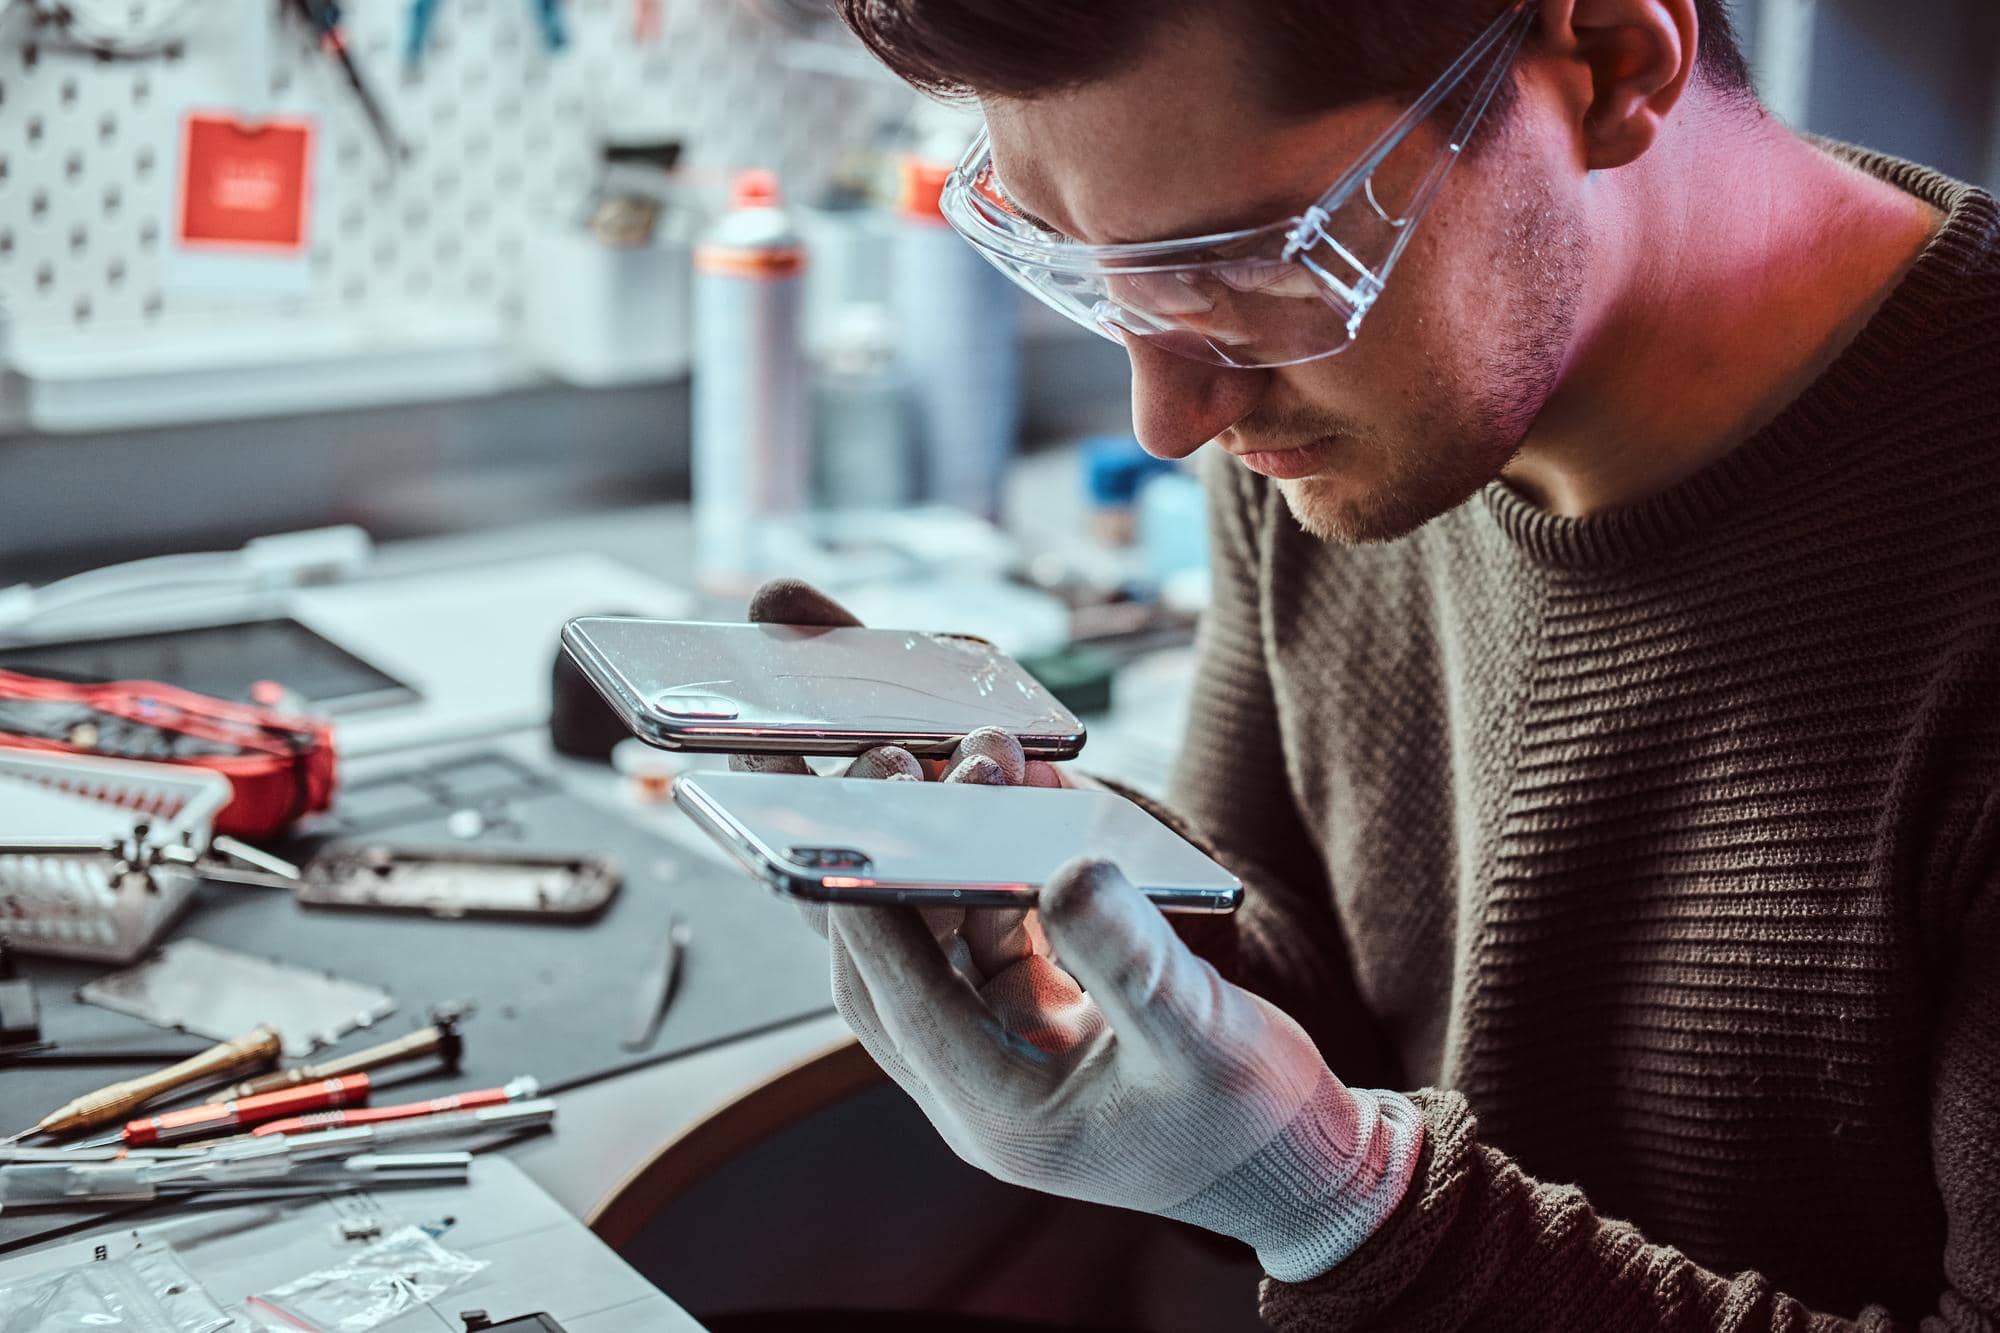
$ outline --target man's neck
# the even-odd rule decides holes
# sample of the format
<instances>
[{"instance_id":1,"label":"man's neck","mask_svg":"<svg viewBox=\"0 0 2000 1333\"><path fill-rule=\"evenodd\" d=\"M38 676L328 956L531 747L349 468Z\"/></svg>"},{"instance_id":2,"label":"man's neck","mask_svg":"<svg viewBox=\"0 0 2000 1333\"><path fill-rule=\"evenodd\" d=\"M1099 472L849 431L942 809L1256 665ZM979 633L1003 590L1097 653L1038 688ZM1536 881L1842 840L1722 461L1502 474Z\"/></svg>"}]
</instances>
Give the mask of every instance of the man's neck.
<instances>
[{"instance_id":1,"label":"man's neck","mask_svg":"<svg viewBox=\"0 0 2000 1333\"><path fill-rule=\"evenodd\" d=\"M1505 475L1510 484L1551 512L1574 518L1626 505L1665 490L1723 456L1794 401L1852 339L1922 249L1941 219L1930 206L1813 148L1772 119L1721 106L1690 109L1639 163L1590 178L1593 259L1577 333L1561 382Z\"/></svg>"}]
</instances>

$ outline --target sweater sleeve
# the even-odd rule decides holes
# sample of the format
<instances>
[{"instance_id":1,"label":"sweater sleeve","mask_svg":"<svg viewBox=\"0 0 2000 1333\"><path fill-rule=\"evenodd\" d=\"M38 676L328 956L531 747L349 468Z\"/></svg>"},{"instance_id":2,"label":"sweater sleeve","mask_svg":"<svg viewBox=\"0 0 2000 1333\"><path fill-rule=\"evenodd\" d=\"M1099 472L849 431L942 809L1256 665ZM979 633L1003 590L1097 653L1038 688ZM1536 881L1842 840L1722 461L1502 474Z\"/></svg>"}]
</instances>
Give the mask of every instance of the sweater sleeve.
<instances>
[{"instance_id":1,"label":"sweater sleeve","mask_svg":"<svg viewBox=\"0 0 2000 1333\"><path fill-rule=\"evenodd\" d=\"M1198 635L1196 678L1187 732L1175 769L1169 804L1210 853L1245 883L1244 905L1231 918L1181 919L1181 934L1226 977L1276 1004L1305 1026L1336 1073L1351 1085L1391 1082L1387 1051L1355 987L1349 949L1336 917L1324 864L1300 815L1285 766L1280 720L1266 653L1259 526L1273 497L1220 450L1210 450L1206 461L1213 594Z\"/></svg>"},{"instance_id":2,"label":"sweater sleeve","mask_svg":"<svg viewBox=\"0 0 2000 1333\"><path fill-rule=\"evenodd\" d=\"M1857 1313L1814 1312L1752 1271L1724 1275L1702 1267L1671 1247L1650 1243L1632 1224L1600 1216L1577 1188L1537 1182L1481 1139L1463 1098L1434 1090L1412 1095L1426 1119L1426 1141L1410 1188L1397 1212L1346 1261L1319 1278L1297 1285L1265 1280L1261 1303L1263 1318L1281 1333L1327 1330L1530 1330L1563 1333L1616 1329L1630 1333L1743 1333L1784 1330L1951 1333L1990 1333L2000 1325L2000 1057L2000 876L1989 876L1964 918L1931 1058L1930 1129L1936 1182L1946 1221L1942 1293L1929 1312L1870 1306Z\"/></svg>"}]
</instances>

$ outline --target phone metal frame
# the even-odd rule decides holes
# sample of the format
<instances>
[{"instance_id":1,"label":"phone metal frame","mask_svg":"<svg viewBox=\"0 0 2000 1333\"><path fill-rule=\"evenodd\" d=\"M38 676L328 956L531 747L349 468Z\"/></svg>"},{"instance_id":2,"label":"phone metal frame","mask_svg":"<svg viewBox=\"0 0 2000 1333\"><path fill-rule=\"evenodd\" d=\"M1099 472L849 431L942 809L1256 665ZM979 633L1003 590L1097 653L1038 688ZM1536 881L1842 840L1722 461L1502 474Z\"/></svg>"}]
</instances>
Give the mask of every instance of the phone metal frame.
<instances>
[{"instance_id":1,"label":"phone metal frame","mask_svg":"<svg viewBox=\"0 0 2000 1333\"><path fill-rule=\"evenodd\" d=\"M782 894L822 903L1009 908L1033 907L1041 885L1014 881L966 881L945 885L878 879L856 874L824 875L800 865L766 843L719 804L690 775L673 783L672 800L751 874ZM1149 899L1166 912L1194 915L1224 915L1234 912L1242 903L1243 888L1239 879L1227 900L1208 890L1141 889ZM824 781L861 781L857 779L820 778Z\"/></svg>"},{"instance_id":2,"label":"phone metal frame","mask_svg":"<svg viewBox=\"0 0 2000 1333\"><path fill-rule=\"evenodd\" d=\"M586 617L564 623L561 634L562 646L621 722L638 738L661 750L696 753L769 753L851 758L881 746L899 746L920 757L945 758L963 740L965 733L882 731L820 725L805 727L751 727L735 722L705 724L697 720L663 718L577 626L580 620L605 618ZM1054 761L1073 759L1082 751L1088 730L1066 706L1063 711L1076 730L1049 736L1016 736L1027 758Z\"/></svg>"}]
</instances>

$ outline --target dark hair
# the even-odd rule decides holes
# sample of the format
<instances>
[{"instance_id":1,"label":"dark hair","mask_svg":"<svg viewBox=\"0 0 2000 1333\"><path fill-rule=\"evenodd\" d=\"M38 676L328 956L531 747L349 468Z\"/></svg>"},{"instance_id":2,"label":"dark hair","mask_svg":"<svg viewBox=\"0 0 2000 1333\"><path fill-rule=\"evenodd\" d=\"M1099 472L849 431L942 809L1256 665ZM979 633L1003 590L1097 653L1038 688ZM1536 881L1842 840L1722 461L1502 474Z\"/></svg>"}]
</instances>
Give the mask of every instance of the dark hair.
<instances>
[{"instance_id":1,"label":"dark hair","mask_svg":"<svg viewBox=\"0 0 2000 1333\"><path fill-rule=\"evenodd\" d=\"M843 19L875 54L905 81L934 95L1028 97L1070 89L1118 73L1136 62L1163 25L1227 3L1233 6L1278 111L1303 115L1375 96L1417 93L1438 76L1502 10L1503 0L1104 0L837 0ZM1702 77L1717 87L1746 91L1751 79L1723 0L1695 0L1700 34L1696 60Z\"/></svg>"}]
</instances>

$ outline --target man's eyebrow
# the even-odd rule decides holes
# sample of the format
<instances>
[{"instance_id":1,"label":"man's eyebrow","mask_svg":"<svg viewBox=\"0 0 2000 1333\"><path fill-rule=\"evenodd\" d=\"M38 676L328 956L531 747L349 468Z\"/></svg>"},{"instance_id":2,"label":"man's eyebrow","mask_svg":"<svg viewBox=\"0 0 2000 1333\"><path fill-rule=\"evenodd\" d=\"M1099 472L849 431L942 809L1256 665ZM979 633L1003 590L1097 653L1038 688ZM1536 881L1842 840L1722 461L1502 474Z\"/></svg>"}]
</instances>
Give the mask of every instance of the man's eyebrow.
<instances>
[{"instance_id":1,"label":"man's eyebrow","mask_svg":"<svg viewBox=\"0 0 2000 1333\"><path fill-rule=\"evenodd\" d=\"M1259 228L1296 217L1303 209L1294 193L1231 206L1226 213L1199 216L1150 236L1120 238L1113 243L1158 243ZM990 178L1007 207L1033 226L1062 236L1068 233L1034 214L1008 190L996 170Z\"/></svg>"}]
</instances>

